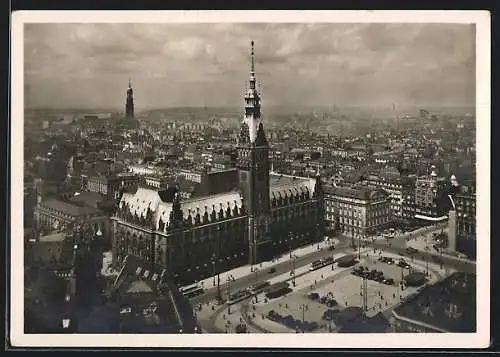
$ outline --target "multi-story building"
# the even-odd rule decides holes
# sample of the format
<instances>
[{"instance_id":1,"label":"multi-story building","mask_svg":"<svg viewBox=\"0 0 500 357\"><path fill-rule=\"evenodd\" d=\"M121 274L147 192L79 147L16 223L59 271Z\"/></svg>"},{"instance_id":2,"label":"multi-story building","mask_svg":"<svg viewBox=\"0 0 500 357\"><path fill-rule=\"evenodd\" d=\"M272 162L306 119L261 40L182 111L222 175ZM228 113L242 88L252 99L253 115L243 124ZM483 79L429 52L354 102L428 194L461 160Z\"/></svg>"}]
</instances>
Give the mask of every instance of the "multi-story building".
<instances>
[{"instance_id":1,"label":"multi-story building","mask_svg":"<svg viewBox=\"0 0 500 357\"><path fill-rule=\"evenodd\" d=\"M100 176L93 176L88 178L86 183L88 191L100 193L105 196L109 198L117 198L121 188L123 187L127 189L133 187L137 186L139 179L136 175L126 175L118 174L120 175Z\"/></svg>"},{"instance_id":2,"label":"multi-story building","mask_svg":"<svg viewBox=\"0 0 500 357\"><path fill-rule=\"evenodd\" d=\"M129 171L134 174L143 176L147 176L160 175L163 173L161 169L157 167L151 166L142 165L136 164L138 165L130 165L128 168Z\"/></svg>"},{"instance_id":3,"label":"multi-story building","mask_svg":"<svg viewBox=\"0 0 500 357\"><path fill-rule=\"evenodd\" d=\"M320 176L308 178L271 174L269 164L269 148L260 114L260 96L255 85L254 59L252 42L252 62L250 78L250 87L245 95L245 113L237 143L237 169L222 174L232 177L236 173L236 187L205 195L182 200L177 192L152 190L141 187L134 193L124 193L113 221L113 260L120 263L128 254L136 255L165 268L180 281L187 282L209 276L217 271L230 269L248 263L255 264L292 248L321 239L323 216L323 194Z\"/></svg>"},{"instance_id":4,"label":"multi-story building","mask_svg":"<svg viewBox=\"0 0 500 357\"><path fill-rule=\"evenodd\" d=\"M85 222L93 228L95 232L99 232L103 239L108 240L110 236L109 216L99 208L72 201L55 198L49 198L43 199L39 196L37 205L34 212L38 236L42 236L48 234L53 234L62 232L66 232L68 228L76 222Z\"/></svg>"},{"instance_id":5,"label":"multi-story building","mask_svg":"<svg viewBox=\"0 0 500 357\"><path fill-rule=\"evenodd\" d=\"M368 185L377 188L382 189L389 194L390 202L390 207L391 213L394 219L400 219L402 216L402 209L403 187L401 179L399 177L395 177L380 175L369 175L366 181Z\"/></svg>"},{"instance_id":6,"label":"multi-story building","mask_svg":"<svg viewBox=\"0 0 500 357\"><path fill-rule=\"evenodd\" d=\"M474 187L470 187L462 186L461 191L455 195L454 199L457 215L457 236L463 238L476 239L476 196L475 192Z\"/></svg>"},{"instance_id":7,"label":"multi-story building","mask_svg":"<svg viewBox=\"0 0 500 357\"><path fill-rule=\"evenodd\" d=\"M164 189L168 187L169 182L168 177L164 176L146 176L144 177L145 183L146 185L157 189Z\"/></svg>"},{"instance_id":8,"label":"multi-story building","mask_svg":"<svg viewBox=\"0 0 500 357\"><path fill-rule=\"evenodd\" d=\"M364 187L336 187L328 186L325 189L325 209L326 219L330 229L349 236L356 236L370 234L386 226L391 222L390 199L388 194L383 190Z\"/></svg>"},{"instance_id":9,"label":"multi-story building","mask_svg":"<svg viewBox=\"0 0 500 357\"><path fill-rule=\"evenodd\" d=\"M448 203L447 194L450 184L448 180L443 177L438 177L435 166L432 166L430 175L421 176L417 178L415 188L415 218L432 221L437 221L446 219L446 213L449 208Z\"/></svg>"},{"instance_id":10,"label":"multi-story building","mask_svg":"<svg viewBox=\"0 0 500 357\"><path fill-rule=\"evenodd\" d=\"M458 333L473 332L477 330L476 317L476 276L472 274L457 272L451 275L444 280L434 284L423 287L420 292L411 296L393 310L394 324L396 332L415 333L440 333L451 332Z\"/></svg>"},{"instance_id":11,"label":"multi-story building","mask_svg":"<svg viewBox=\"0 0 500 357\"><path fill-rule=\"evenodd\" d=\"M202 182L202 177L207 173L202 171L194 170L190 170L180 169L178 175L184 178L185 180L193 182L200 183Z\"/></svg>"},{"instance_id":12,"label":"multi-story building","mask_svg":"<svg viewBox=\"0 0 500 357\"><path fill-rule=\"evenodd\" d=\"M403 220L409 221L414 219L416 214L415 195L415 187L416 177L411 177L407 176L402 178L402 191L401 212L401 216Z\"/></svg>"}]
</instances>

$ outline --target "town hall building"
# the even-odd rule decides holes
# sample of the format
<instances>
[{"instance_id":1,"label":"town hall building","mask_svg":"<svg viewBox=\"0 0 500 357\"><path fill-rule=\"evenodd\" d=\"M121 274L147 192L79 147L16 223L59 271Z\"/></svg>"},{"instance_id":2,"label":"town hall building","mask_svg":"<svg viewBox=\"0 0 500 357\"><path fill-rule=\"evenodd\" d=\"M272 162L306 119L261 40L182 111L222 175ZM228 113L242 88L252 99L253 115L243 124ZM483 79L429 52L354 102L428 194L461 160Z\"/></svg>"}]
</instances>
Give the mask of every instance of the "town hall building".
<instances>
[{"instance_id":1,"label":"town hall building","mask_svg":"<svg viewBox=\"0 0 500 357\"><path fill-rule=\"evenodd\" d=\"M123 192L116 214L112 219L113 231L113 259L115 264L121 264L127 255L135 255L164 268L180 283L188 283L246 264L256 264L282 254L294 248L320 240L323 235L324 207L324 195L319 170L316 177L310 178L276 174L270 170L269 149L261 116L261 98L256 86L254 62L254 44L252 40L251 45L251 69L248 89L244 97L245 111L237 144L237 187L230 187L225 191L184 199L172 188L164 190L140 187L133 191Z\"/></svg>"}]
</instances>

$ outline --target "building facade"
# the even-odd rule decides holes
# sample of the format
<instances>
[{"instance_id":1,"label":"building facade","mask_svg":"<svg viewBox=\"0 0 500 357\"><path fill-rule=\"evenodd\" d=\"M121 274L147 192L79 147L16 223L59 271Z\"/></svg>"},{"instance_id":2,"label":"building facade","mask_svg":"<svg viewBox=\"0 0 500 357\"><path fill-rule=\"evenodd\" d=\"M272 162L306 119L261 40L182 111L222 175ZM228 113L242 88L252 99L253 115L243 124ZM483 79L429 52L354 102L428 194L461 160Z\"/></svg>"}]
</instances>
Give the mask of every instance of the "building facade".
<instances>
[{"instance_id":1,"label":"building facade","mask_svg":"<svg viewBox=\"0 0 500 357\"><path fill-rule=\"evenodd\" d=\"M364 187L334 187L330 186L325 189L325 199L326 219L331 230L339 232L348 236L355 237L369 234L381 229L386 226L391 222L390 197L384 190Z\"/></svg>"},{"instance_id":2,"label":"building facade","mask_svg":"<svg viewBox=\"0 0 500 357\"><path fill-rule=\"evenodd\" d=\"M457 215L456 219L457 231L457 236L465 238L476 239L476 196L475 191L472 187L468 187L462 189L460 193L456 194L454 199L456 208Z\"/></svg>"},{"instance_id":3,"label":"building facade","mask_svg":"<svg viewBox=\"0 0 500 357\"><path fill-rule=\"evenodd\" d=\"M127 189L133 187L137 186L138 182L138 177L134 175L116 175L104 176L93 176L89 177L86 183L88 191L92 192L96 192L101 194L109 198L117 198L121 188L123 187Z\"/></svg>"},{"instance_id":4,"label":"building facade","mask_svg":"<svg viewBox=\"0 0 500 357\"><path fill-rule=\"evenodd\" d=\"M448 206L447 205L448 201L447 196L449 185L449 181L442 177L438 177L434 166L433 166L429 175L419 177L416 179L415 192L415 217L421 219L433 221L441 219L446 216Z\"/></svg>"},{"instance_id":5,"label":"building facade","mask_svg":"<svg viewBox=\"0 0 500 357\"><path fill-rule=\"evenodd\" d=\"M400 177L385 177L381 175L370 175L366 181L368 185L385 191L389 194L390 202L390 208L391 214L394 219L400 219L402 216L402 212L403 186Z\"/></svg>"},{"instance_id":6,"label":"building facade","mask_svg":"<svg viewBox=\"0 0 500 357\"><path fill-rule=\"evenodd\" d=\"M42 235L54 232L66 232L69 226L78 221L85 222L93 227L96 232L100 231L105 239L110 237L109 217L104 212L97 208L88 206L80 205L67 201L54 198L48 198L39 202L38 203L34 213L37 224L37 231Z\"/></svg>"},{"instance_id":7,"label":"building facade","mask_svg":"<svg viewBox=\"0 0 500 357\"><path fill-rule=\"evenodd\" d=\"M252 41L250 87L245 96L245 112L237 145L237 166L234 189L228 185L225 191L218 186L215 192L182 200L178 192L166 192L139 187L134 193L123 193L116 215L113 219L113 260L119 264L129 253L164 267L179 281L186 283L248 263L254 264L287 251L291 245L301 245L321 238L323 218L323 195L320 177L306 178L271 174L268 155L269 149L260 114L260 96L255 87L254 56ZM229 169L224 175L232 182L232 173Z\"/></svg>"}]
</instances>

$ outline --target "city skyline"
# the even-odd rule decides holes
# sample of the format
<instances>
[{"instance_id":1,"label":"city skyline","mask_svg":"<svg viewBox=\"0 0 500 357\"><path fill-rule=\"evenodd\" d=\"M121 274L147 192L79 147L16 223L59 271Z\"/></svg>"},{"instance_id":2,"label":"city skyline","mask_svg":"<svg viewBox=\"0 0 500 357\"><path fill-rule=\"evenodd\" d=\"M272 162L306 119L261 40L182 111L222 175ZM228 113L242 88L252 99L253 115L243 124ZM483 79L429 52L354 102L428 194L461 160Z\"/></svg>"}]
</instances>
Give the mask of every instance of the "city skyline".
<instances>
[{"instance_id":1,"label":"city skyline","mask_svg":"<svg viewBox=\"0 0 500 357\"><path fill-rule=\"evenodd\" d=\"M25 86L28 90L29 106L40 107L122 108L129 77L131 77L138 110L185 106L205 106L238 107L246 86L250 40L255 40L257 57L256 70L264 97L263 106L301 106L305 107L341 105L352 106L387 106L395 102L399 106L439 105L446 106L475 106L475 26L464 24L292 24L228 24L27 24L25 30Z\"/></svg>"}]
</instances>

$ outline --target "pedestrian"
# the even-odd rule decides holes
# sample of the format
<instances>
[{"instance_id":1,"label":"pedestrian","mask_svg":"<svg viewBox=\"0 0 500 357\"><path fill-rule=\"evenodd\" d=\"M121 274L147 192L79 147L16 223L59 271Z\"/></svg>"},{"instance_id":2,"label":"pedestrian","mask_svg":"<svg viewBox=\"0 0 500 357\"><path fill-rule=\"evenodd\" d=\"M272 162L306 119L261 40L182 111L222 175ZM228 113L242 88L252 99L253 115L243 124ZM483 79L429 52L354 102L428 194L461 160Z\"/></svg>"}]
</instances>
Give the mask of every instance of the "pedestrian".
<instances>
[{"instance_id":1,"label":"pedestrian","mask_svg":"<svg viewBox=\"0 0 500 357\"><path fill-rule=\"evenodd\" d=\"M321 274L321 278L323 279L323 274Z\"/></svg>"},{"instance_id":2,"label":"pedestrian","mask_svg":"<svg viewBox=\"0 0 500 357\"><path fill-rule=\"evenodd\" d=\"M288 304L285 304L285 308L288 309Z\"/></svg>"}]
</instances>

